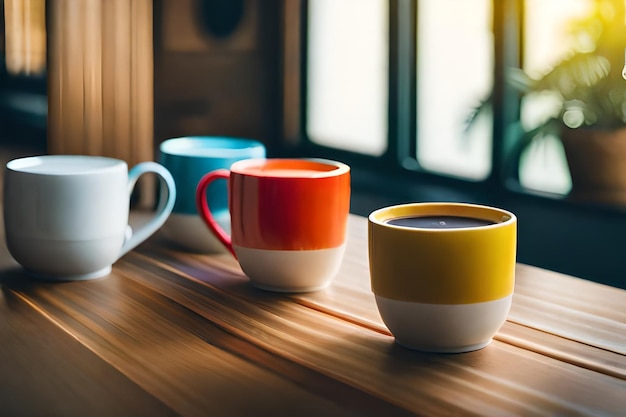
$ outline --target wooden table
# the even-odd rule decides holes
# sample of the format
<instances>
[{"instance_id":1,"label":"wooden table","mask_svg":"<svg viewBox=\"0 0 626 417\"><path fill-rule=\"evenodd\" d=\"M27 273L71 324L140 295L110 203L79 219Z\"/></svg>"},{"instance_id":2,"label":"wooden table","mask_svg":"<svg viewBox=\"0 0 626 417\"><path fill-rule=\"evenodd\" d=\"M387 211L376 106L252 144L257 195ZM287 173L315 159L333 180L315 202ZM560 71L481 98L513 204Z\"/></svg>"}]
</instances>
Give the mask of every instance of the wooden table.
<instances>
[{"instance_id":1,"label":"wooden table","mask_svg":"<svg viewBox=\"0 0 626 417\"><path fill-rule=\"evenodd\" d=\"M514 300L509 319L488 347L472 353L435 355L413 352L397 346L379 317L369 285L366 218L350 216L348 248L343 265L332 286L321 292L285 296L253 289L230 255L197 255L178 251L157 235L116 263L109 277L87 282L46 283L29 279L9 256L3 238L0 252L0 416L151 416L172 415L195 416L332 416L475 415L626 416L626 291L519 264Z\"/></svg>"}]
</instances>

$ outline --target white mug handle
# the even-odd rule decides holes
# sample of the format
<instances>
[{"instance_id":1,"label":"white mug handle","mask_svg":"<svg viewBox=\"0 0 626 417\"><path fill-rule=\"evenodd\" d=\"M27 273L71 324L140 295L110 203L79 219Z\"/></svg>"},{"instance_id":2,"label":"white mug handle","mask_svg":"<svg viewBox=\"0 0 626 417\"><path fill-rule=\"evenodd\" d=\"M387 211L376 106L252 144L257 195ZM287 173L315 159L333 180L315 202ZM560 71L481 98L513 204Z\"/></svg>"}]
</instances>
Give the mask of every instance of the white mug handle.
<instances>
[{"instance_id":1,"label":"white mug handle","mask_svg":"<svg viewBox=\"0 0 626 417\"><path fill-rule=\"evenodd\" d=\"M173 209L176 197L176 191L174 179L168 170L161 165L155 162L148 161L137 164L128 172L128 187L129 197L132 193L137 181L140 176L146 173L153 173L157 175L160 183L159 201L154 216L146 223L133 232L128 226L125 240L118 257L118 259L143 242L160 228L166 221Z\"/></svg>"}]
</instances>

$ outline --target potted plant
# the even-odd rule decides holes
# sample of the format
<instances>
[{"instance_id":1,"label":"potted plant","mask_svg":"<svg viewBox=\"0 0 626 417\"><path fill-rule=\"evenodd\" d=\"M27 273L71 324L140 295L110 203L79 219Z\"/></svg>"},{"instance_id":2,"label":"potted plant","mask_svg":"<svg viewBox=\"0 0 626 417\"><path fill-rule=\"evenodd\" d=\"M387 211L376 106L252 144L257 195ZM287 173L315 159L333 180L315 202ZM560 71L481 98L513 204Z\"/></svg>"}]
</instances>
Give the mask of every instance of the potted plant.
<instances>
[{"instance_id":1,"label":"potted plant","mask_svg":"<svg viewBox=\"0 0 626 417\"><path fill-rule=\"evenodd\" d=\"M572 180L572 189L568 197L580 201L606 203L626 204L626 80L622 75L625 60L626 32L623 0L597 3L595 10L586 18L571 22L569 26L573 46L570 53L538 77L532 77L520 69L510 69L506 78L509 85L520 93L523 99L539 95L548 96L557 104L542 122L529 128L512 130L507 158L508 167L518 170L520 157L530 144L550 136L558 137L562 142ZM491 103L491 98L487 98L474 109L469 120L469 126Z\"/></svg>"}]
</instances>

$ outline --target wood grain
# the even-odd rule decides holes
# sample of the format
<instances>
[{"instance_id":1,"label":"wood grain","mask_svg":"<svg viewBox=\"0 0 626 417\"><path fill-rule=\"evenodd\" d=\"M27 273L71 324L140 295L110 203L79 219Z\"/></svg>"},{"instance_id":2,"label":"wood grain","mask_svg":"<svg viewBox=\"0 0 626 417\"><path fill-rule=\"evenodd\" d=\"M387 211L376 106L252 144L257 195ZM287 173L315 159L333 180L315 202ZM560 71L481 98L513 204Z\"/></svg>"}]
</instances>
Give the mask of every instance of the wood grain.
<instances>
[{"instance_id":1,"label":"wood grain","mask_svg":"<svg viewBox=\"0 0 626 417\"><path fill-rule=\"evenodd\" d=\"M2 271L2 290L0 294L0 416L135 416L139 415L162 416L171 416L176 414L158 400L88 349L72 336L53 324L46 315L7 288L6 279L20 275Z\"/></svg>"},{"instance_id":2,"label":"wood grain","mask_svg":"<svg viewBox=\"0 0 626 417\"><path fill-rule=\"evenodd\" d=\"M466 354L439 355L419 353L398 347L379 317L369 285L366 218L350 216L348 248L339 274L328 289L314 293L283 295L254 289L231 255L198 255L175 250L159 233L117 262L107 278L83 282L49 283L30 279L12 259L3 243L0 247L0 316L0 415L181 415L185 416L296 415L390 415L482 415L595 415L620 416L626 411L625 291L518 264L514 303L509 319L487 348Z\"/></svg>"}]
</instances>

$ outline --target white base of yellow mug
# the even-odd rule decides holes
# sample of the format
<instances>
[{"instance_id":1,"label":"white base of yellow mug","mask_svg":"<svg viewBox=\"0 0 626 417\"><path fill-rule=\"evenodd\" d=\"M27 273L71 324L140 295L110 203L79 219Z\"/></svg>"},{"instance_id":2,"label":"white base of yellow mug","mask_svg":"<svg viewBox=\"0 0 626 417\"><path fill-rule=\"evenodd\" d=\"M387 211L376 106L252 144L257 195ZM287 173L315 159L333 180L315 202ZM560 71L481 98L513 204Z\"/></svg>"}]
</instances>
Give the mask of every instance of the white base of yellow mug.
<instances>
[{"instance_id":1,"label":"white base of yellow mug","mask_svg":"<svg viewBox=\"0 0 626 417\"><path fill-rule=\"evenodd\" d=\"M452 353L467 352L480 349L488 345L496 333L506 320L512 301L512 295L496 300L485 302L466 304L431 304L393 300L377 295L376 300L381 317L399 345L412 349L429 352Z\"/></svg>"}]
</instances>

